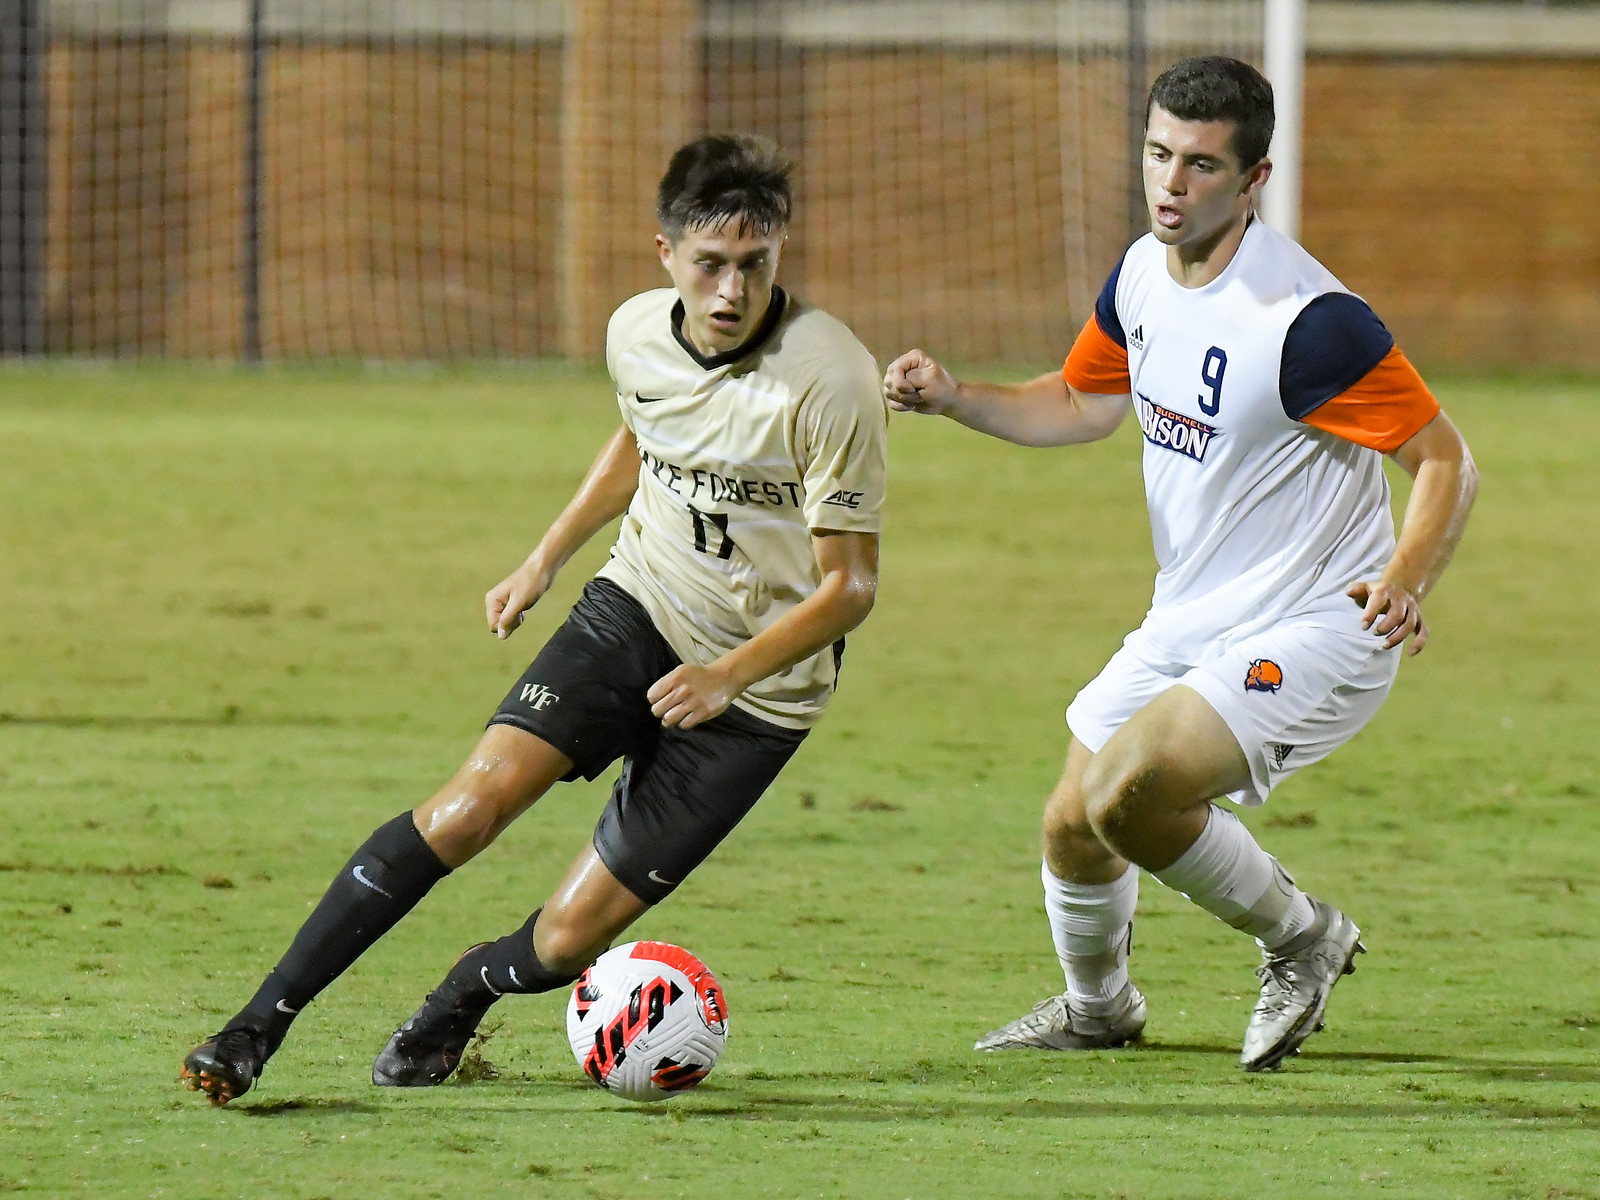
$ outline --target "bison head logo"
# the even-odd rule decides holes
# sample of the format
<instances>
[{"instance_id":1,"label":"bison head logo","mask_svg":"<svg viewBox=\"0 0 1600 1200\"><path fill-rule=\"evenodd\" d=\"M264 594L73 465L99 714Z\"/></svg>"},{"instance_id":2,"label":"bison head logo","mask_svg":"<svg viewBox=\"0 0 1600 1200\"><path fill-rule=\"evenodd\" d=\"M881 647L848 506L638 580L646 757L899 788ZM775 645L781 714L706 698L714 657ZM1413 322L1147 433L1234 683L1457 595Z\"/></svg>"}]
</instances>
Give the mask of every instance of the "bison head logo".
<instances>
[{"instance_id":1,"label":"bison head logo","mask_svg":"<svg viewBox=\"0 0 1600 1200\"><path fill-rule=\"evenodd\" d=\"M1271 659L1257 659L1250 663L1244 683L1245 690L1276 693L1283 684L1284 676L1281 667Z\"/></svg>"}]
</instances>

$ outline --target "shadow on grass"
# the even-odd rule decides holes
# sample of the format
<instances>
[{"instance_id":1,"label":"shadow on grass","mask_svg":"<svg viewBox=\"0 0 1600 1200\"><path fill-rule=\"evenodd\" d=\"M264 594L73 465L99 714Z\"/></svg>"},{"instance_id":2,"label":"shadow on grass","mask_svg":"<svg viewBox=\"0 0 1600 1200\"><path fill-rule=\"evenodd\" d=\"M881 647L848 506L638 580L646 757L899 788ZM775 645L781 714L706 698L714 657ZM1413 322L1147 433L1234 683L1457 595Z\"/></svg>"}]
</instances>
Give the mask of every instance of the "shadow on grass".
<instances>
[{"instance_id":1,"label":"shadow on grass","mask_svg":"<svg viewBox=\"0 0 1600 1200\"><path fill-rule=\"evenodd\" d=\"M829 1084L872 1083L959 1085L981 1079L1010 1079L1019 1084L1032 1075L1056 1075L1072 1071L1071 1063L1099 1060L1131 1065L1141 1063L1152 1065L1182 1054L1237 1061L1240 1051L1236 1044L1171 1043L1147 1041L1119 1048L1059 1056L1021 1052L974 1056L969 1060L919 1060L911 1063L881 1064L859 1071L789 1072L750 1068L738 1074L739 1080L752 1082ZM1311 1048L1287 1060L1286 1071L1268 1073L1268 1077L1363 1064L1430 1067L1437 1078L1455 1076L1523 1082L1600 1082L1600 1065L1520 1060L1508 1060L1418 1052L1352 1051L1323 1051ZM1190 1077L1185 1083L1201 1082Z\"/></svg>"},{"instance_id":2,"label":"shadow on grass","mask_svg":"<svg viewBox=\"0 0 1600 1200\"><path fill-rule=\"evenodd\" d=\"M251 1117L275 1117L290 1113L307 1112L372 1114L382 1111L380 1106L366 1102L347 1098L332 1098L311 1097L242 1105L234 1104L228 1106L228 1111Z\"/></svg>"},{"instance_id":3,"label":"shadow on grass","mask_svg":"<svg viewBox=\"0 0 1600 1200\"><path fill-rule=\"evenodd\" d=\"M1566 1107L1476 1101L1468 1103L1409 1101L1375 1102L1309 1102L1298 1098L1279 1103L1176 1101L1058 1100L1036 1097L997 1099L859 1101L835 1096L798 1093L784 1096L758 1095L726 1103L715 1101L684 1108L680 1115L685 1121L704 1117L739 1117L789 1121L844 1122L904 1122L956 1120L1086 1120L1116 1118L1155 1119L1184 1118L1262 1120L1298 1119L1356 1121L1440 1120L1441 1116L1600 1129L1600 1110L1576 1105ZM653 1117L660 1111L642 1110Z\"/></svg>"},{"instance_id":4,"label":"shadow on grass","mask_svg":"<svg viewBox=\"0 0 1600 1200\"><path fill-rule=\"evenodd\" d=\"M1384 1064L1433 1064L1474 1061L1439 1054L1367 1051L1321 1052L1311 1048L1298 1056L1299 1061L1310 1062L1318 1060L1379 1063ZM1222 1056L1238 1058L1240 1052L1238 1045L1224 1044L1201 1044L1157 1042L1147 1040L1130 1049L1140 1054L1161 1053L1178 1053Z\"/></svg>"},{"instance_id":5,"label":"shadow on grass","mask_svg":"<svg viewBox=\"0 0 1600 1200\"><path fill-rule=\"evenodd\" d=\"M1324 1051L1309 1049L1289 1060L1291 1075L1296 1063L1302 1068L1315 1068L1318 1064L1362 1063L1443 1068L1433 1073L1442 1078L1456 1076L1481 1080L1498 1080L1523 1083L1600 1083L1600 1065L1495 1059L1434 1053L1366 1051ZM1145 1041L1118 1054L1126 1053L1129 1060L1154 1053L1177 1053L1237 1058L1239 1052L1236 1046Z\"/></svg>"},{"instance_id":6,"label":"shadow on grass","mask_svg":"<svg viewBox=\"0 0 1600 1200\"><path fill-rule=\"evenodd\" d=\"M1153 1053L1176 1053L1238 1057L1239 1051L1237 1045L1227 1044L1207 1044L1162 1042L1149 1039L1145 1039L1125 1048L1120 1048L1116 1053L1128 1052L1133 1054L1146 1055Z\"/></svg>"},{"instance_id":7,"label":"shadow on grass","mask_svg":"<svg viewBox=\"0 0 1600 1200\"><path fill-rule=\"evenodd\" d=\"M1412 1064L1418 1065L1464 1063L1479 1061L1432 1053L1416 1053L1365 1051L1345 1051L1323 1052L1312 1050L1302 1052L1300 1057L1306 1061L1323 1060L1405 1065Z\"/></svg>"},{"instance_id":8,"label":"shadow on grass","mask_svg":"<svg viewBox=\"0 0 1600 1200\"><path fill-rule=\"evenodd\" d=\"M1459 1073L1478 1080L1491 1081L1495 1080L1530 1084L1542 1082L1557 1083L1600 1083L1600 1066L1585 1066L1573 1064L1503 1063L1489 1062L1459 1069Z\"/></svg>"},{"instance_id":9,"label":"shadow on grass","mask_svg":"<svg viewBox=\"0 0 1600 1200\"><path fill-rule=\"evenodd\" d=\"M968 1067L926 1073L915 1070L875 1076L840 1073L755 1074L722 1079L721 1084L668 1104L609 1106L586 1081L524 1076L440 1089L427 1113L560 1114L652 1120L725 1120L859 1124L937 1122L1140 1120L1185 1118L1275 1121L1290 1119L1359 1122L1502 1122L1534 1127L1600 1130L1600 1108L1583 1104L1542 1104L1518 1098L1455 1097L1418 1089L1420 1094L1367 1101L1330 1101L1311 1098L1298 1088L1292 1071L1250 1099L1116 1099L1101 1095L1084 1097L1082 1086L1065 1081L1015 1085L1042 1094L998 1096L954 1095L942 1089L906 1098L906 1085L971 1085L976 1079ZM1600 1066L1457 1060L1438 1055L1326 1055L1334 1057L1446 1066L1430 1075L1432 1082L1495 1079L1519 1083L1600 1082ZM256 1118L292 1115L397 1114L406 1108L346 1098L301 1097L230 1107L230 1111ZM816 1091L818 1086L865 1086L885 1088L879 1096Z\"/></svg>"},{"instance_id":10,"label":"shadow on grass","mask_svg":"<svg viewBox=\"0 0 1600 1200\"><path fill-rule=\"evenodd\" d=\"M1499 1081L1526 1086L1548 1083L1600 1083L1600 1065L1487 1059L1430 1053L1350 1051L1306 1054L1286 1071L1262 1077L1264 1089L1252 1099L1120 1099L1080 1096L1090 1085L1071 1080L1008 1078L1008 1065L1067 1070L1069 1060L1030 1055L934 1061L850 1071L777 1072L760 1069L724 1074L709 1087L669 1104L607 1106L588 1081L556 1070L514 1074L480 1082L456 1081L433 1092L431 1114L542 1112L675 1120L725 1119L830 1123L1209 1118L1276 1120L1287 1118L1351 1121L1490 1121L1600 1130L1600 1108L1583 1104L1542 1104L1518 1097L1448 1096L1434 1090L1453 1081ZM1414 1094L1366 1102L1313 1100L1294 1085L1340 1063L1413 1065L1424 1069L1418 1076L1397 1075ZM349 1098L301 1097L229 1108L250 1117L271 1117L295 1113L364 1114L405 1110ZM1236 1058L1234 1045L1146 1043L1094 1056L1115 1056L1119 1063L1185 1054ZM974 1096L972 1087L999 1083L1040 1095ZM1218 1085L1244 1077L1232 1072L1209 1082ZM815 1089L859 1089L866 1085L867 1095ZM1204 1082L1188 1077L1180 1083L1187 1091ZM905 1087L930 1089L906 1098ZM1132 1075L1118 1086L1134 1084Z\"/></svg>"},{"instance_id":11,"label":"shadow on grass","mask_svg":"<svg viewBox=\"0 0 1600 1200\"><path fill-rule=\"evenodd\" d=\"M328 716L311 715L272 717L244 716L237 707L230 706L217 714L198 716L92 715L88 714L37 715L0 712L0 726L23 726L61 728L128 729L205 728L216 727L332 727L350 723Z\"/></svg>"},{"instance_id":12,"label":"shadow on grass","mask_svg":"<svg viewBox=\"0 0 1600 1200\"><path fill-rule=\"evenodd\" d=\"M1515 1102L1399 1099L1366 1103L1315 1101L1299 1095L1274 1102L1175 1100L1052 1099L1047 1097L875 1098L796 1090L781 1094L752 1092L741 1095L735 1086L670 1104L623 1106L601 1111L587 1110L586 1115L677 1121L724 1119L829 1124L992 1122L1024 1120L1084 1121L1114 1119L1165 1120L1184 1118L1280 1121L1284 1119L1383 1122L1429 1122L1432 1129L1447 1118L1460 1122L1506 1122L1528 1127L1600 1129L1600 1109L1581 1105L1555 1106ZM538 1087L489 1107L466 1102L450 1104L452 1113L525 1111L574 1113L568 1098Z\"/></svg>"},{"instance_id":13,"label":"shadow on grass","mask_svg":"<svg viewBox=\"0 0 1600 1200\"><path fill-rule=\"evenodd\" d=\"M1305 1053L1297 1060L1308 1067L1321 1062L1367 1062L1437 1066L1444 1068L1432 1074L1439 1078L1459 1077L1533 1084L1541 1082L1600 1083L1600 1065L1456 1057L1434 1054L1411 1054L1368 1052L1312 1052Z\"/></svg>"}]
</instances>

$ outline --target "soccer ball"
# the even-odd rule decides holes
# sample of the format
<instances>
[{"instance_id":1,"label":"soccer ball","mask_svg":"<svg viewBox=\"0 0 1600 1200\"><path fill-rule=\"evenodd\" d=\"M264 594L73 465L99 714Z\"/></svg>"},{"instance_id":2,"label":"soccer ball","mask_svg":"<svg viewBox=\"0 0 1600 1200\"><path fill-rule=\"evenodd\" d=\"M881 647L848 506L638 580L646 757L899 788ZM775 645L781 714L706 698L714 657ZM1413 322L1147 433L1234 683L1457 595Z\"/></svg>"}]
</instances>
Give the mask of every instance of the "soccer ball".
<instances>
[{"instance_id":1,"label":"soccer ball","mask_svg":"<svg viewBox=\"0 0 1600 1200\"><path fill-rule=\"evenodd\" d=\"M682 948L662 942L638 941L615 947L599 957L577 981L567 1007L567 1032L577 1062L596 1085L632 1101L655 1101L696 1086L711 1071L727 1040L727 1011L722 989L705 964Z\"/></svg>"}]
</instances>

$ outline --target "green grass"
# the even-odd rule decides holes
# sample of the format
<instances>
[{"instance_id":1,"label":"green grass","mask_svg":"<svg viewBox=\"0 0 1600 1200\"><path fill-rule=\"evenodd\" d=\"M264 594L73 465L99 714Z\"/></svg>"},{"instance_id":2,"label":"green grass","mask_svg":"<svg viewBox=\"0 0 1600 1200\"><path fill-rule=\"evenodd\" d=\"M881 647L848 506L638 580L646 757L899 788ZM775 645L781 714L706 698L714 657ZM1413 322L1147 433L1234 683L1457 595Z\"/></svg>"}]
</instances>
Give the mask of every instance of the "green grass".
<instances>
[{"instance_id":1,"label":"green grass","mask_svg":"<svg viewBox=\"0 0 1600 1200\"><path fill-rule=\"evenodd\" d=\"M1109 444L1067 451L1020 451L929 420L897 419L880 605L852 644L837 706L750 820L639 932L689 945L725 983L733 1038L707 1084L662 1106L631 1107L588 1086L565 1047L562 996L506 1002L484 1052L499 1078L408 1094L371 1088L369 1060L460 949L521 922L589 833L605 784L561 788L427 902L308 1011L254 1093L218 1112L177 1086L178 1058L246 998L348 851L372 828L436 787L605 553L593 545L509 643L483 632L480 597L536 540L616 418L604 379L581 371L397 373L63 368L0 370L0 1181L0 1191L52 1197L1225 1197L1600 1197L1600 914L1596 906L1600 615L1600 385L1570 380L1439 381L1439 392L1476 449L1485 480L1472 530L1430 613L1434 636L1372 727L1327 763L1297 776L1248 820L1305 884L1356 915L1372 951L1333 1000L1330 1026L1278 1075L1243 1076L1235 1060L1254 985L1252 945L1146 879L1134 972L1152 1002L1148 1044L1136 1050L1065 1056L977 1056L971 1040L1060 986L1037 894L1036 814L1066 745L1060 710L1142 614L1152 571L1132 422Z\"/></svg>"}]
</instances>

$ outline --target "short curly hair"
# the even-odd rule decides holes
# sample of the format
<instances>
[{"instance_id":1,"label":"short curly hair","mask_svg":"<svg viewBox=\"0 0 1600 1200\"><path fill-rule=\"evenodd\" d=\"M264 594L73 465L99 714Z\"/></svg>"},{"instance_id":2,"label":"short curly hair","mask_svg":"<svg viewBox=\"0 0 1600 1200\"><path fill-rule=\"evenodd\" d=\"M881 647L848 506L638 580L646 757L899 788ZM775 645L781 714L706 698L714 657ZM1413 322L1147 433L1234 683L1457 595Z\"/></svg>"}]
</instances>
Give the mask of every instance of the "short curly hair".
<instances>
[{"instance_id":1,"label":"short curly hair","mask_svg":"<svg viewBox=\"0 0 1600 1200\"><path fill-rule=\"evenodd\" d=\"M1261 73L1247 63L1224 56L1196 56L1179 61L1162 72L1151 89L1146 107L1146 124L1155 105L1183 121L1229 121L1235 125L1230 144L1244 168L1250 168L1267 156L1275 126L1273 87Z\"/></svg>"}]
</instances>

